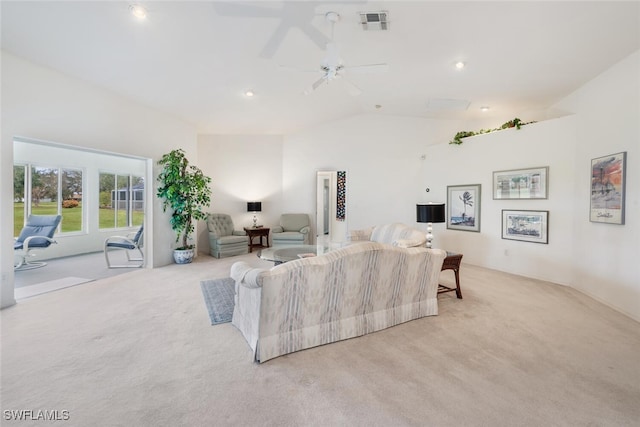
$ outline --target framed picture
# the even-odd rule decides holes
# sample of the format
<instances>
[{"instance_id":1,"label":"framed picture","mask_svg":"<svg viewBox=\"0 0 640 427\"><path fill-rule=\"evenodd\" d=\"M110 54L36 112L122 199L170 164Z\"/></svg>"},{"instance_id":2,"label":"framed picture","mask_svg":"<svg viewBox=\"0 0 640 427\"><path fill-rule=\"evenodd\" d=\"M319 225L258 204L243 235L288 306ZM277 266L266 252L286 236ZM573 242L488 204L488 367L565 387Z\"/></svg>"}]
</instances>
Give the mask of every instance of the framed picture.
<instances>
[{"instance_id":1,"label":"framed picture","mask_svg":"<svg viewBox=\"0 0 640 427\"><path fill-rule=\"evenodd\" d=\"M447 219L446 223L448 229L476 232L480 232L481 183L480 184L466 185L447 186Z\"/></svg>"},{"instance_id":2,"label":"framed picture","mask_svg":"<svg viewBox=\"0 0 640 427\"><path fill-rule=\"evenodd\" d=\"M590 222L597 222L615 224L624 224L625 216L625 194L626 152L623 152L594 159L591 162L591 183Z\"/></svg>"},{"instance_id":3,"label":"framed picture","mask_svg":"<svg viewBox=\"0 0 640 427\"><path fill-rule=\"evenodd\" d=\"M502 239L516 240L537 243L548 244L548 219L549 211L519 210L502 210Z\"/></svg>"},{"instance_id":4,"label":"framed picture","mask_svg":"<svg viewBox=\"0 0 640 427\"><path fill-rule=\"evenodd\" d=\"M510 170L493 172L493 199L548 199L548 167L537 167L535 168Z\"/></svg>"}]
</instances>

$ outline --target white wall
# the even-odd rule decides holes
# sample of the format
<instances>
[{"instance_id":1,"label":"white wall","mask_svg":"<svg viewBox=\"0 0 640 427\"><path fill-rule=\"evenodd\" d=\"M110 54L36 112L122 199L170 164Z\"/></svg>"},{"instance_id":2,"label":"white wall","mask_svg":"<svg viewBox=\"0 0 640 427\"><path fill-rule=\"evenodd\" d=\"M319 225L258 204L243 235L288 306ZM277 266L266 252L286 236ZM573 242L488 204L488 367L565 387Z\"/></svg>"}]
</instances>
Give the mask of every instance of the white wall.
<instances>
[{"instance_id":1,"label":"white wall","mask_svg":"<svg viewBox=\"0 0 640 427\"><path fill-rule=\"evenodd\" d=\"M569 285L572 278L571 256L573 243L570 231L573 223L571 202L573 198L575 169L574 153L576 141L573 132L575 120L572 116L523 126L520 130L509 129L464 139L461 145L439 144L427 148L427 155L423 167L423 179L426 186L430 187L433 200L447 203L447 185L481 184L481 196L480 233L446 229L446 224L434 224L434 246L464 254L464 261L472 264ZM492 187L492 171L537 167L549 166L549 197L545 200L493 200ZM549 245L501 239L501 209L526 210L549 210Z\"/></svg>"},{"instance_id":2,"label":"white wall","mask_svg":"<svg viewBox=\"0 0 640 427\"><path fill-rule=\"evenodd\" d=\"M423 174L425 183L436 189L437 200L446 200L446 185L482 183L481 233L446 230L443 224L434 227L438 246L463 253L465 262L572 286L640 321L640 269L637 257L640 248L639 199L640 192L639 123L640 111L639 56L636 52L555 106L573 112L571 116L524 126L521 130L511 129L465 139L461 146L439 144L428 148ZM614 225L589 222L590 178L591 159L623 151L627 151L626 225ZM537 166L549 166L549 198L545 200L492 200L492 171ZM537 209L549 211L549 244L545 245L501 239L501 209Z\"/></svg>"},{"instance_id":3,"label":"white wall","mask_svg":"<svg viewBox=\"0 0 640 427\"><path fill-rule=\"evenodd\" d=\"M572 205L574 211L573 234L574 249L572 255L574 274L572 286L640 320L640 264L638 257L640 250L640 51L637 51L559 103L558 107L576 112L575 135L576 149L574 154L577 172L574 189L575 198ZM591 191L589 175L591 159L623 151L627 152L626 187L626 225L613 225L589 222L587 215Z\"/></svg>"},{"instance_id":4,"label":"white wall","mask_svg":"<svg viewBox=\"0 0 640 427\"><path fill-rule=\"evenodd\" d=\"M34 64L2 51L1 56L1 101L2 117L0 169L0 190L3 195L12 194L13 137L18 136L126 154L151 159L148 163L146 180L153 183L158 170L154 163L164 153L174 148L184 148L192 162L197 164L197 142L195 126L162 112L145 107L89 83ZM150 201L154 208L147 211L146 256L153 260L153 267L172 263L172 251L174 247L174 235L169 226L169 213L162 214L160 200L152 196L155 192L150 189ZM11 197L1 197L0 205L0 306L5 307L14 303L13 292L13 210Z\"/></svg>"},{"instance_id":5,"label":"white wall","mask_svg":"<svg viewBox=\"0 0 640 427\"><path fill-rule=\"evenodd\" d=\"M428 145L452 137L460 123L407 117L366 114L330 123L285 137L284 147L283 196L284 210L290 212L305 212L315 219L316 187L316 170L343 170L347 172L347 199L346 222L347 229L364 228L387 222L403 222L415 225L415 204L420 201L416 195L420 183L421 157Z\"/></svg>"},{"instance_id":6,"label":"white wall","mask_svg":"<svg viewBox=\"0 0 640 427\"><path fill-rule=\"evenodd\" d=\"M253 214L246 211L248 201L262 201L262 212L257 214L259 224L269 227L277 224L279 216L282 212L282 176L283 164L282 153L283 137L278 135L199 135L198 140L198 154L201 168L206 175L212 178L212 201L209 212L226 213L231 216L237 229L253 225ZM208 236L205 223L201 223L198 235L199 252L209 253Z\"/></svg>"}]
</instances>

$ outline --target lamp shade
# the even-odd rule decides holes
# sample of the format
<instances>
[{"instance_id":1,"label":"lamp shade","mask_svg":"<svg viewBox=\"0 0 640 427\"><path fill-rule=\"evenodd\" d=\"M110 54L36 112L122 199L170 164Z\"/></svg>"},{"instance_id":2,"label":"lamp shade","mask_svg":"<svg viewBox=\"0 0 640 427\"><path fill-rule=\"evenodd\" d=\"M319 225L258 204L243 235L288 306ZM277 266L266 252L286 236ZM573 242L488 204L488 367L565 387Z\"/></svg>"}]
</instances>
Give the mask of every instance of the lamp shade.
<instances>
[{"instance_id":1,"label":"lamp shade","mask_svg":"<svg viewBox=\"0 0 640 427\"><path fill-rule=\"evenodd\" d=\"M420 204L416 205L416 221L420 223L442 223L446 221L445 210L445 204L435 204L431 203L426 205Z\"/></svg>"},{"instance_id":2,"label":"lamp shade","mask_svg":"<svg viewBox=\"0 0 640 427\"><path fill-rule=\"evenodd\" d=\"M261 212L261 202L247 202L247 212Z\"/></svg>"}]
</instances>

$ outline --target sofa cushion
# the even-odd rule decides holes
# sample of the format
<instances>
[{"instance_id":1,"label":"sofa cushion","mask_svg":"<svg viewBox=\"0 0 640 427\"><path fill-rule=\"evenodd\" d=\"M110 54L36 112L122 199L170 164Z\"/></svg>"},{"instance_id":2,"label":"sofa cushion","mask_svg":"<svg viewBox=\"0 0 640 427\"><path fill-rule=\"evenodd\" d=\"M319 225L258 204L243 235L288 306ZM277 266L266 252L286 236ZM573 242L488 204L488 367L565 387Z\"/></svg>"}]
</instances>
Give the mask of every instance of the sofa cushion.
<instances>
[{"instance_id":1,"label":"sofa cushion","mask_svg":"<svg viewBox=\"0 0 640 427\"><path fill-rule=\"evenodd\" d=\"M214 240L220 245L224 245L235 244L239 243L242 244L247 245L247 236L230 235L228 236L223 236L216 239Z\"/></svg>"},{"instance_id":2,"label":"sofa cushion","mask_svg":"<svg viewBox=\"0 0 640 427\"><path fill-rule=\"evenodd\" d=\"M370 241L387 244L399 247L416 247L425 246L426 242L426 234L419 230L400 223L391 223L382 225L367 229L359 230L351 230L349 233L349 240L353 242L362 241Z\"/></svg>"},{"instance_id":3,"label":"sofa cushion","mask_svg":"<svg viewBox=\"0 0 640 427\"><path fill-rule=\"evenodd\" d=\"M284 231L286 232L277 233L277 236L272 237L276 240L281 241L285 240L288 241L304 241L305 235L300 233L296 231L288 231L290 232Z\"/></svg>"},{"instance_id":4,"label":"sofa cushion","mask_svg":"<svg viewBox=\"0 0 640 427\"><path fill-rule=\"evenodd\" d=\"M406 248L424 246L425 244L426 239L397 239L392 243L394 247L395 246Z\"/></svg>"}]
</instances>

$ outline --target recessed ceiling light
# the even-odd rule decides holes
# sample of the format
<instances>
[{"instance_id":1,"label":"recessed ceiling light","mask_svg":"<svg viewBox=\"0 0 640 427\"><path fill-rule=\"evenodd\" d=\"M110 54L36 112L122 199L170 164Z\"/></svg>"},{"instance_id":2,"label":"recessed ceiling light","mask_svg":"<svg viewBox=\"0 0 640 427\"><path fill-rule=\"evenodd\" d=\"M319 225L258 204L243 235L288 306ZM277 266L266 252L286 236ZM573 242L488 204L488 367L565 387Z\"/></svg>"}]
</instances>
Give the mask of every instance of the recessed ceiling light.
<instances>
[{"instance_id":1,"label":"recessed ceiling light","mask_svg":"<svg viewBox=\"0 0 640 427\"><path fill-rule=\"evenodd\" d=\"M480 109L482 112L486 112L490 110L490 107L488 106L481 106Z\"/></svg>"},{"instance_id":2,"label":"recessed ceiling light","mask_svg":"<svg viewBox=\"0 0 640 427\"><path fill-rule=\"evenodd\" d=\"M466 64L466 63L462 61L459 61L455 63L456 70L457 69L461 69L465 68Z\"/></svg>"},{"instance_id":3,"label":"recessed ceiling light","mask_svg":"<svg viewBox=\"0 0 640 427\"><path fill-rule=\"evenodd\" d=\"M147 15L147 11L143 6L136 4L130 4L129 9L130 13L139 19L145 19Z\"/></svg>"},{"instance_id":4,"label":"recessed ceiling light","mask_svg":"<svg viewBox=\"0 0 640 427\"><path fill-rule=\"evenodd\" d=\"M248 97L253 97L255 94L253 90L246 90L245 92L245 96Z\"/></svg>"}]
</instances>

